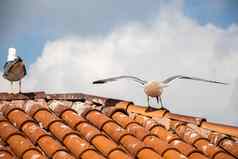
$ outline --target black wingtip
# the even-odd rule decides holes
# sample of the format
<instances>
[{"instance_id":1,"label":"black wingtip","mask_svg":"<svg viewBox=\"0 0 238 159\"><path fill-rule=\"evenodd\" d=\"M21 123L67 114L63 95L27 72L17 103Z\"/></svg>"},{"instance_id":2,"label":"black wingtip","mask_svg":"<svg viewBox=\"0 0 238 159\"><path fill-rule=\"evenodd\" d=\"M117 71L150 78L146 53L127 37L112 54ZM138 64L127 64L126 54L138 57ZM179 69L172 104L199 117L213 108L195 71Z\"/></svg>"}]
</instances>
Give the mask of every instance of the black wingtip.
<instances>
[{"instance_id":1,"label":"black wingtip","mask_svg":"<svg viewBox=\"0 0 238 159\"><path fill-rule=\"evenodd\" d=\"M219 82L214 82L216 83L225 85L229 85L229 83Z\"/></svg>"},{"instance_id":2,"label":"black wingtip","mask_svg":"<svg viewBox=\"0 0 238 159\"><path fill-rule=\"evenodd\" d=\"M106 83L104 81L100 80L96 81L93 81L93 84L101 84Z\"/></svg>"},{"instance_id":3,"label":"black wingtip","mask_svg":"<svg viewBox=\"0 0 238 159\"><path fill-rule=\"evenodd\" d=\"M19 62L23 62L23 59L19 56L17 56L17 61Z\"/></svg>"}]
</instances>

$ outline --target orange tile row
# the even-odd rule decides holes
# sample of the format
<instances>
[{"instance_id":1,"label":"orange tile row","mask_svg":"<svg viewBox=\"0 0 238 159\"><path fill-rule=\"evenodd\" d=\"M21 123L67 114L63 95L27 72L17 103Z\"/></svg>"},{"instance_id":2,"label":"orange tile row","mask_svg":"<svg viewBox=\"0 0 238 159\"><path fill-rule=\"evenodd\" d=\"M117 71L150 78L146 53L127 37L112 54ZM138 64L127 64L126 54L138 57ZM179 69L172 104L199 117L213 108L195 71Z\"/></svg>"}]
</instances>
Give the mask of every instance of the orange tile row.
<instances>
[{"instance_id":1,"label":"orange tile row","mask_svg":"<svg viewBox=\"0 0 238 159\"><path fill-rule=\"evenodd\" d=\"M213 131L222 133L223 134L228 134L232 136L234 136L238 138L238 127L230 126L216 123L208 122L202 122L201 125L202 128L209 129Z\"/></svg>"},{"instance_id":2,"label":"orange tile row","mask_svg":"<svg viewBox=\"0 0 238 159\"><path fill-rule=\"evenodd\" d=\"M95 127L87 122L83 117L78 115L74 110L64 106L58 106L54 111L69 125L74 129L78 131L80 134L82 136L90 143L96 147L102 154L108 158L113 159L127 159L131 158L123 149L109 138L102 133Z\"/></svg>"},{"instance_id":3,"label":"orange tile row","mask_svg":"<svg viewBox=\"0 0 238 159\"><path fill-rule=\"evenodd\" d=\"M130 133L134 134L137 138L141 139L146 144L150 146L155 148L164 158L182 158L186 157L184 155L186 155L189 158L200 158L205 159L206 157L197 152L191 145L185 143L175 135L167 133L168 131L166 130L157 123L153 122L147 118L144 117L144 116L140 118L140 117L136 115L133 119L131 118L120 109L112 108L107 108L105 109L104 110L105 114L112 117L113 121L114 120L123 127L127 129ZM146 128L142 126L145 121L147 121ZM158 127L159 131L152 132L154 131L151 129L156 129ZM182 155L181 153L185 154ZM161 128L162 130L159 129Z\"/></svg>"},{"instance_id":4,"label":"orange tile row","mask_svg":"<svg viewBox=\"0 0 238 159\"><path fill-rule=\"evenodd\" d=\"M185 156L181 154L178 150L168 144L164 141L160 139L156 136L152 134L147 130L139 124L133 120L130 120L128 115L127 115L123 112L119 111L115 111L111 114L109 114L105 113L109 116L114 120L120 125L141 140L146 144L152 147L165 158L172 159L178 159L185 158ZM105 109L105 112L107 112L108 108ZM109 108L112 109L114 108Z\"/></svg>"},{"instance_id":5,"label":"orange tile row","mask_svg":"<svg viewBox=\"0 0 238 159\"><path fill-rule=\"evenodd\" d=\"M226 152L231 153L234 157L238 158L238 142L234 139L226 135L219 133L210 131L210 130L202 128L192 124L186 124L200 134L202 136L208 139L210 143L215 144L213 145L219 146L225 150Z\"/></svg>"},{"instance_id":6,"label":"orange tile row","mask_svg":"<svg viewBox=\"0 0 238 159\"><path fill-rule=\"evenodd\" d=\"M125 102L118 103L114 108L105 108L101 110L91 109L86 110L81 116L77 112L68 107L75 106L73 101L64 101L66 106L58 105L53 107L53 111L49 109L51 102L54 106L58 101L54 102L52 101L46 102L45 99L36 99L34 100L18 100L9 102L5 101L0 101L0 114L3 113L0 117L0 138L5 142L0 142L0 158L13 158L17 155L17 158L50 158L57 159L61 158L68 159L80 158L85 159L92 158L101 159L105 158L116 159L125 159L136 158L140 159L155 158L180 159L184 158L195 159L206 159L210 158L219 159L231 159L238 158L238 139L217 132L223 132L236 136L236 127L233 127L206 122L205 119L180 115L171 113L166 110L161 110L150 113L146 113L144 108ZM207 127L206 132L201 132L205 129L201 127ZM62 96L63 100L66 97ZM218 130L215 132L211 130Z\"/></svg>"},{"instance_id":7,"label":"orange tile row","mask_svg":"<svg viewBox=\"0 0 238 159\"><path fill-rule=\"evenodd\" d=\"M165 127L167 125L163 125L152 119L144 116L142 115L135 115L132 119L145 128L145 130L150 131L151 134L154 135L167 143L171 146L172 146L189 158L193 158L194 159L196 158L207 159L207 157L203 155L193 146L185 142L173 132L172 131L168 131Z\"/></svg>"},{"instance_id":8,"label":"orange tile row","mask_svg":"<svg viewBox=\"0 0 238 159\"><path fill-rule=\"evenodd\" d=\"M175 129L177 134L185 141L190 144L194 145L197 149L201 151L205 154L211 158L220 159L224 158L229 159L233 159L235 158L224 151L220 148L209 142L207 138L202 137L201 135L191 128L183 124L176 124L179 122L177 121L173 121L176 123L171 125L178 125L177 126L173 128Z\"/></svg>"},{"instance_id":9,"label":"orange tile row","mask_svg":"<svg viewBox=\"0 0 238 159\"><path fill-rule=\"evenodd\" d=\"M193 152L191 155L191 151L195 152L194 151L194 145L197 150L198 150L202 152L207 156L210 158L220 158L224 157L229 158L234 158L234 156L230 155L225 152L220 148L212 144L205 138L200 135L192 129L187 129L183 131L183 135L182 135L180 130L179 133L176 127L171 126L171 125L177 126L182 122L178 122L174 121L173 124L170 124L170 126L176 133L166 130L165 127L167 125L162 125L152 119L147 119L138 115L137 115L135 119L136 120L142 124L149 130L150 130L152 134L158 135L161 139L165 140L172 145L173 145L178 149L185 154L189 155L189 157L193 155ZM195 154L200 156L202 158L206 158L200 154ZM184 126L186 125L182 125L180 126Z\"/></svg>"},{"instance_id":10,"label":"orange tile row","mask_svg":"<svg viewBox=\"0 0 238 159\"><path fill-rule=\"evenodd\" d=\"M0 142L0 159L11 159L15 158L15 156L13 152L11 150L6 144L7 143L4 143L1 139Z\"/></svg>"},{"instance_id":11,"label":"orange tile row","mask_svg":"<svg viewBox=\"0 0 238 159\"><path fill-rule=\"evenodd\" d=\"M130 153L131 154L139 159L148 159L146 158L154 159L163 158L157 153L156 153L154 149L146 145L138 139L132 134L127 131L120 126L114 121L98 110L92 109L89 110L84 112L83 116L91 123L96 126L99 130L101 130L105 131L107 135L111 137L115 142L119 143L125 147Z\"/></svg>"},{"instance_id":12,"label":"orange tile row","mask_svg":"<svg viewBox=\"0 0 238 159\"><path fill-rule=\"evenodd\" d=\"M31 159L32 157L32 156L38 159L46 159L46 158L39 149L34 146L28 138L27 138L14 127L3 115L0 115L0 135L1 139L9 145L11 149L18 158L27 159Z\"/></svg>"},{"instance_id":13,"label":"orange tile row","mask_svg":"<svg viewBox=\"0 0 238 159\"><path fill-rule=\"evenodd\" d=\"M59 159L63 157L66 159L74 159L75 157L68 153L66 148L59 142L56 140L48 133L43 129L29 116L20 108L13 105L8 105L4 111L5 116L7 117L10 122L14 123L19 130L23 131L25 135L29 137L33 143L38 144L39 146L44 152L48 157L55 159Z\"/></svg>"},{"instance_id":14,"label":"orange tile row","mask_svg":"<svg viewBox=\"0 0 238 159\"><path fill-rule=\"evenodd\" d=\"M92 147L89 143L82 139L77 131L75 131L68 126L58 117L48 109L39 105L32 105L30 113L35 120L40 123L42 123L42 126L46 129L47 129L59 140L78 158L87 159L95 158L96 159L103 159L104 157L96 151L94 147Z\"/></svg>"},{"instance_id":15,"label":"orange tile row","mask_svg":"<svg viewBox=\"0 0 238 159\"><path fill-rule=\"evenodd\" d=\"M218 145L224 149L228 152L229 152L237 158L238 158L238 142L230 139L231 138L225 138L221 139L218 143Z\"/></svg>"},{"instance_id":16,"label":"orange tile row","mask_svg":"<svg viewBox=\"0 0 238 159\"><path fill-rule=\"evenodd\" d=\"M229 157L238 158L238 142L233 138L229 135L233 135L238 137L238 128L233 126L230 126L219 124L208 122L203 118L202 118L180 115L168 112L167 110L160 110L150 113L146 113L144 107L136 106L132 104L125 102L121 102L115 106L116 108L133 113L140 114L136 116L141 116L141 118L136 118L142 125L145 120L144 118L148 117L157 118L166 118L171 120L178 121L186 123L191 123L202 129L208 131L209 129L209 132L206 137L199 135L200 138L206 138L207 142L206 143L210 145L212 142L213 144L215 140L216 141L215 145L211 146L207 148L216 147L220 150L223 150L224 148L226 155L227 153ZM160 130L162 133L163 127L159 128L158 126L155 128L153 128L152 133ZM205 148L199 150L203 150L207 155L211 157L213 155L208 155ZM172 138L172 142L171 143L175 140L171 137L174 135L167 136L166 134L166 138ZM219 155L217 156L223 156L224 153L220 151ZM171 131L164 130L164 134L165 134ZM221 133L229 134L225 135ZM214 134L215 131L219 131L215 133ZM189 134L188 137L190 137Z\"/></svg>"},{"instance_id":17,"label":"orange tile row","mask_svg":"<svg viewBox=\"0 0 238 159\"><path fill-rule=\"evenodd\" d=\"M132 112L146 116L151 117L166 117L170 119L175 120L182 121L188 123L192 123L201 127L207 129L224 134L228 134L228 135L237 137L238 139L238 127L220 124L217 123L207 122L205 118L196 117L171 113L167 110L159 110L149 113L145 112L145 107L134 105L132 103L128 102L121 102L117 104L116 103L115 107L124 109L124 110L128 112Z\"/></svg>"}]
</instances>

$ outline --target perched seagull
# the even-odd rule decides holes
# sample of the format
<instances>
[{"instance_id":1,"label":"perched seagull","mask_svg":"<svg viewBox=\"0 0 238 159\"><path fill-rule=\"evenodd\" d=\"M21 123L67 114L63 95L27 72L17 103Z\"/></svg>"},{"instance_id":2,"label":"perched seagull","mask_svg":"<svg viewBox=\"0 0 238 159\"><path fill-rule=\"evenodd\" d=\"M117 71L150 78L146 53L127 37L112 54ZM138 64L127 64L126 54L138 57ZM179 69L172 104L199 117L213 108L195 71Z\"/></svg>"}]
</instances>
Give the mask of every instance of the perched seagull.
<instances>
[{"instance_id":1,"label":"perched seagull","mask_svg":"<svg viewBox=\"0 0 238 159\"><path fill-rule=\"evenodd\" d=\"M119 76L105 79L94 81L93 84L103 84L109 82L115 81L121 79L129 79L134 80L134 81L139 83L144 86L144 91L147 96L147 101L148 107L145 111L150 112L156 110L156 109L150 106L149 101L149 97L151 97L156 98L158 105L160 101L161 107L160 109L165 109L163 106L161 95L163 91L163 89L167 87L174 81L178 79L186 79L200 81L226 85L227 83L220 82L194 77L185 76L181 75L177 75L168 78L162 81L156 81L152 80L150 81L146 81L136 77L132 76Z\"/></svg>"},{"instance_id":2,"label":"perched seagull","mask_svg":"<svg viewBox=\"0 0 238 159\"><path fill-rule=\"evenodd\" d=\"M18 56L16 56L16 49L14 48L9 48L8 52L8 56L7 61L4 65L4 70L3 77L11 82L11 86L15 81L19 81L19 93L21 93L21 79L27 74L25 64L24 64L22 59ZM11 87L12 89L12 86Z\"/></svg>"}]
</instances>

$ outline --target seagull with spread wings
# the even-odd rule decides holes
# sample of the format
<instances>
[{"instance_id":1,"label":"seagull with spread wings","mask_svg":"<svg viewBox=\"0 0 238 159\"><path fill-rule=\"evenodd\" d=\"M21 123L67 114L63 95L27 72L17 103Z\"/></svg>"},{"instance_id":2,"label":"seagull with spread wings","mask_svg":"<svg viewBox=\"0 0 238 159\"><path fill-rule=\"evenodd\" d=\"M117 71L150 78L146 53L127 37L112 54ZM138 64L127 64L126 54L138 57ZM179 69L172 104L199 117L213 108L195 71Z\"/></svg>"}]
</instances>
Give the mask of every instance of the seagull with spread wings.
<instances>
[{"instance_id":1,"label":"seagull with spread wings","mask_svg":"<svg viewBox=\"0 0 238 159\"><path fill-rule=\"evenodd\" d=\"M227 83L220 82L211 80L208 80L200 78L187 76L181 75L177 75L168 78L162 81L156 81L152 80L150 81L146 81L134 76L120 76L94 81L93 84L103 84L109 82L116 81L122 79L129 79L139 83L140 84L144 86L144 91L147 96L147 101L148 107L145 111L150 112L156 110L155 108L151 107L149 103L150 97L155 98L156 98L158 105L159 103L161 104L161 108L159 109L164 109L162 101L161 93L162 94L164 88L168 87L174 81L178 79L185 79L199 81L226 85Z\"/></svg>"},{"instance_id":2,"label":"seagull with spread wings","mask_svg":"<svg viewBox=\"0 0 238 159\"><path fill-rule=\"evenodd\" d=\"M19 81L19 93L21 93L21 81L27 73L25 65L22 59L18 56L16 56L16 49L14 48L9 48L8 52L8 56L7 61L4 65L4 72L2 76L6 79L10 81L12 86L13 81L14 82Z\"/></svg>"}]
</instances>

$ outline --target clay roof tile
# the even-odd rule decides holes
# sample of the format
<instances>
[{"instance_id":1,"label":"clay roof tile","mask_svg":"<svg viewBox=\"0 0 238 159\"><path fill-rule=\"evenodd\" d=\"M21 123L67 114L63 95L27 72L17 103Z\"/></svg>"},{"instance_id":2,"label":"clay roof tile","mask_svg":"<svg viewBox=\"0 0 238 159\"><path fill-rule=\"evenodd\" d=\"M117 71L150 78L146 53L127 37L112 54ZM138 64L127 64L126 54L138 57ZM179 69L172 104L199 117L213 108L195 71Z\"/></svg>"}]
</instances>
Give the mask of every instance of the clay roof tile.
<instances>
[{"instance_id":1,"label":"clay roof tile","mask_svg":"<svg viewBox=\"0 0 238 159\"><path fill-rule=\"evenodd\" d=\"M172 113L165 109L160 109L153 112L145 112L145 107L134 105L132 102L78 93L70 94L46 94L42 92L33 93L15 94L0 93L0 155L7 159L15 157L27 159L34 157L60 159L62 158L69 159L79 158L86 159L94 158L99 159L107 158L112 159L131 159L129 158L145 159L149 158L156 159L160 158L177 159L187 158L190 159L206 159L210 158L219 159L233 159L238 158L238 138L238 127L209 122L204 118L176 114Z\"/></svg>"}]
</instances>

